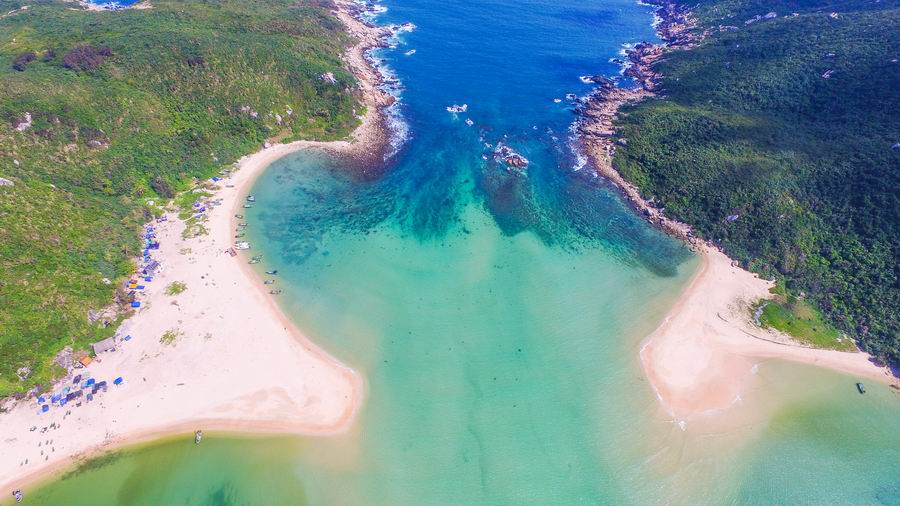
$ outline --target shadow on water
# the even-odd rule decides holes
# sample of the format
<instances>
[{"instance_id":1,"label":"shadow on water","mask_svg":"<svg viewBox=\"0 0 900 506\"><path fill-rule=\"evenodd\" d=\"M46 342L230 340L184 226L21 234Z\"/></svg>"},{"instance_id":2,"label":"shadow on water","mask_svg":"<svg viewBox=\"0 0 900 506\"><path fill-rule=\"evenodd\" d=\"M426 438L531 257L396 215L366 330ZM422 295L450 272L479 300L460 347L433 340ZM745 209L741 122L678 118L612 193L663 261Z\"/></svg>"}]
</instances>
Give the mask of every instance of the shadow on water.
<instances>
[{"instance_id":1,"label":"shadow on water","mask_svg":"<svg viewBox=\"0 0 900 506\"><path fill-rule=\"evenodd\" d=\"M395 226L403 235L423 241L439 241L451 235L469 233L461 219L462 210L472 202L483 207L506 237L530 232L548 246L576 253L598 249L624 263L642 267L661 277L676 276L678 266L691 256L687 247L646 225L601 178L595 177L589 167L576 171L561 169L572 164L572 156L553 135L505 137L504 141L513 145L532 162L522 171L511 169L491 157L491 149L483 147L483 140L489 133L455 128L439 139L415 143L383 169L377 178L357 176L357 171L347 171L346 162L323 153L301 153L277 162L292 168L277 172L277 186L291 190L281 201L267 206L261 217L268 225L266 238L279 245L286 260L299 264L317 252L325 234L332 233L368 235L381 226Z\"/></svg>"}]
</instances>

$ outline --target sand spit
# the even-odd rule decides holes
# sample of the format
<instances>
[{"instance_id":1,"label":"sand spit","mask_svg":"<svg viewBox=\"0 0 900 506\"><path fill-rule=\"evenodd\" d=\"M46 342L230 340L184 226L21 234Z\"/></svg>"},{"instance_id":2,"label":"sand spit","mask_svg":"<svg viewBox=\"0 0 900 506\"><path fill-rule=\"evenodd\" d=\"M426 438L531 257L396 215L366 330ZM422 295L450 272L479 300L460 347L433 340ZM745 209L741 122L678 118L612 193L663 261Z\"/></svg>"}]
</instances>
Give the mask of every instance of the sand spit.
<instances>
[{"instance_id":1,"label":"sand spit","mask_svg":"<svg viewBox=\"0 0 900 506\"><path fill-rule=\"evenodd\" d=\"M764 359L781 359L829 368L861 377L889 383L893 378L887 369L875 366L866 353L851 353L809 348L793 344L787 336L761 329L753 323L750 308L753 302L768 297L772 283L734 265L730 259L717 249L700 247L701 265L691 281L659 327L646 339L640 353L643 367L665 410L677 420L681 421L725 410L739 399L754 375L754 366Z\"/></svg>"},{"instance_id":2,"label":"sand spit","mask_svg":"<svg viewBox=\"0 0 900 506\"><path fill-rule=\"evenodd\" d=\"M244 255L233 256L226 251L234 245L236 219L251 184L276 159L305 148L321 149L363 164L383 163L387 139L382 112L392 99L379 89L381 76L365 59L366 50L383 43L384 32L353 17L342 2L336 14L360 42L346 53L346 64L358 76L366 114L349 141L321 142L302 141L273 145L238 161L238 170L217 183L219 187L209 201L207 234L187 240L181 236L185 225L170 214L168 221L152 224L161 247L153 254L163 267L149 283L138 278L145 287L140 296L141 308L119 328L115 351L102 353L88 367L74 370L62 383L76 391L74 376L81 375L80 386L90 378L97 382L107 380L107 388L98 390L88 402L86 394L43 413L35 398L6 403L0 419L3 447L0 457L0 494L49 477L76 462L120 446L193 430L219 430L329 435L348 429L363 399L364 384L360 375L337 361L306 338L279 309L272 294L250 268ZM167 296L165 288L175 281L186 284L185 292Z\"/></svg>"}]
</instances>

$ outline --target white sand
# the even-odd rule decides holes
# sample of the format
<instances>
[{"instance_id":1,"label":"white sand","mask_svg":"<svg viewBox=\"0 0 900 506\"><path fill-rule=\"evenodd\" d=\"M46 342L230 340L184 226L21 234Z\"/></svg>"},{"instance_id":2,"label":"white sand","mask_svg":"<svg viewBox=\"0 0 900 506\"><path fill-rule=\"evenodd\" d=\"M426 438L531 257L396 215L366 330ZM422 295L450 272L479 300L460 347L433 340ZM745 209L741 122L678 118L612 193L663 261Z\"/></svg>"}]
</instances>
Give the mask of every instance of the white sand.
<instances>
[{"instance_id":1,"label":"white sand","mask_svg":"<svg viewBox=\"0 0 900 506\"><path fill-rule=\"evenodd\" d=\"M770 297L769 290L772 284L741 268L732 266L731 260L718 250L705 246L701 252L701 265L693 279L661 325L647 338L641 352L643 366L664 408L678 421L727 409L738 399L753 375L753 365L761 359L771 358L788 360L825 367L862 377L891 383L892 377L886 369L875 366L866 354L813 349L792 345L788 337L760 329L750 321L749 305L760 299ZM789 344L781 344L764 340L769 339Z\"/></svg>"},{"instance_id":2,"label":"white sand","mask_svg":"<svg viewBox=\"0 0 900 506\"><path fill-rule=\"evenodd\" d=\"M156 228L161 247L154 255L165 268L147 287L141 310L123 324L119 334L134 336L77 373L88 371L93 378L109 381L109 391L76 408L74 402L41 415L34 399L6 406L11 412L1 415L0 490L3 494L49 476L83 458L114 447L175 433L191 433L196 429L329 435L344 430L351 424L363 398L364 385L360 376L311 343L281 312L269 291L249 268L245 255L231 256L224 251L234 244L235 215L251 183L271 162L291 152L313 147L363 159L380 153L384 139L380 109L390 100L377 89L378 76L365 62L362 51L377 43L378 29L366 26L341 11L338 16L361 41L346 56L347 64L360 78L366 115L351 141L320 143L303 141L267 148L240 161L240 169L216 193L224 202L211 210L208 225L209 235L182 240L183 224L173 217ZM186 283L188 289L177 297L164 294L165 287L175 280ZM161 335L172 328L182 333L173 346L160 343ZM113 387L112 380L121 375L126 382ZM40 432L55 422L58 428Z\"/></svg>"}]
</instances>

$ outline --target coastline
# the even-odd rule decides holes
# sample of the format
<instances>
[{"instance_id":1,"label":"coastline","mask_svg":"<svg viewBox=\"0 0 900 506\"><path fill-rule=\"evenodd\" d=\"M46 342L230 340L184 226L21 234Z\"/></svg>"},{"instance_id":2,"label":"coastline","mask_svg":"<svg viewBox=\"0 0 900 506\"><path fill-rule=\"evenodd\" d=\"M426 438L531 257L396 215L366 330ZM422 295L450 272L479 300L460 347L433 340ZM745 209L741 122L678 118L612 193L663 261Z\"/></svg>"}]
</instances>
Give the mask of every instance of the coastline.
<instances>
[{"instance_id":1,"label":"coastline","mask_svg":"<svg viewBox=\"0 0 900 506\"><path fill-rule=\"evenodd\" d=\"M774 331L759 328L752 322L749 307L757 300L768 297L773 283L737 266L721 251L705 245L696 247L701 264L676 302L657 329L643 340L640 352L642 366L663 408L669 416L680 422L724 411L739 400L754 376L760 362L770 359L784 360L832 369L843 373L891 384L892 377L887 369L875 366L865 352L852 353L793 345L788 337Z\"/></svg>"},{"instance_id":2,"label":"coastline","mask_svg":"<svg viewBox=\"0 0 900 506\"><path fill-rule=\"evenodd\" d=\"M599 174L615 186L639 213L653 225L686 243L700 257L700 267L658 328L643 341L640 353L642 367L664 410L679 422L723 411L740 400L761 359L779 359L818 366L890 384L896 383L888 368L877 366L868 354L808 348L795 343L789 336L754 325L750 320L750 305L759 300L772 298L769 290L773 284L738 266L718 248L696 236L689 225L669 218L616 170L613 163L616 145L614 122L621 107L656 96L660 76L652 68L654 63L669 51L688 50L702 40L705 34L693 32L694 22L689 11L672 0L655 0L643 3L657 7L655 27L662 44L639 43L628 50L623 74L636 80L633 88L618 87L613 80L598 76L591 78L599 86L583 102L576 127L587 155Z\"/></svg>"},{"instance_id":3,"label":"coastline","mask_svg":"<svg viewBox=\"0 0 900 506\"><path fill-rule=\"evenodd\" d=\"M4 435L4 451L0 459L0 491L19 489L52 479L57 473L100 454L119 448L200 429L215 431L329 436L349 429L363 401L365 386L361 375L316 346L287 318L242 255L232 257L225 251L234 244L235 215L256 178L275 160L300 150L319 149L364 165L383 164L388 141L383 110L394 102L392 97L380 89L381 76L366 58L366 51L383 45L390 31L356 19L356 4L341 1L335 14L359 42L345 53L345 65L358 77L360 97L367 110L349 140L327 142L303 141L272 145L239 160L234 171L210 197L219 204L209 212L208 235L187 239L181 236L186 224L176 219L154 224L161 245L156 256L164 267L141 294L142 308L121 324L117 336L135 336L127 342L119 340L114 351L103 353L86 368L71 371L61 385L84 373L111 381L119 375L125 382L76 407L56 407L42 415L33 398L7 404L8 412L0 415L0 429ZM165 286L175 281L186 283L188 289L175 297L164 293ZM160 336L171 329L178 333L174 343L164 343Z\"/></svg>"}]
</instances>

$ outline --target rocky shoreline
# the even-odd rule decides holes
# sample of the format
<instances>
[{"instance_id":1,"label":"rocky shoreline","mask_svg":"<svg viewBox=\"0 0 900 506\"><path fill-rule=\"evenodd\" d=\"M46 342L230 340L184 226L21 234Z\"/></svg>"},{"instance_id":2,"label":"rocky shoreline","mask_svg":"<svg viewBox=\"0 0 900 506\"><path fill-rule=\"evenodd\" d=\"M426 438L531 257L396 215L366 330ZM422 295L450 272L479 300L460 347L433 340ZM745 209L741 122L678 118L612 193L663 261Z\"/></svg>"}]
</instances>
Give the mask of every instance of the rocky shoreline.
<instances>
[{"instance_id":1,"label":"rocky shoreline","mask_svg":"<svg viewBox=\"0 0 900 506\"><path fill-rule=\"evenodd\" d=\"M704 36L694 31L695 23L689 9L675 2L668 0L652 0L643 3L657 7L655 29L663 42L658 44L643 42L626 49L626 60L621 61L624 76L634 79L636 86L628 88L618 86L615 80L601 76L594 76L589 79L599 86L582 100L577 109L579 116L575 128L586 154L593 163L598 173L622 191L626 197L646 219L666 232L685 241L692 246L698 246L703 242L693 234L690 226L666 217L654 203L643 198L636 186L624 179L614 166L613 162L616 146L625 146L628 140L616 137L615 120L621 107L656 96L661 76L652 68L658 60L670 51L694 47Z\"/></svg>"},{"instance_id":2,"label":"rocky shoreline","mask_svg":"<svg viewBox=\"0 0 900 506\"><path fill-rule=\"evenodd\" d=\"M339 2L334 14L345 24L349 33L360 42L345 55L345 62L348 68L360 81L360 101L367 107L367 114L374 112L377 118L378 139L373 139L372 133L368 133L364 152L355 152L349 157L360 174L371 175L379 173L391 157L397 153L407 137L407 127L401 118L398 107L403 84L375 53L378 49L393 48L398 45L397 35L415 30L415 26L411 23L384 25L376 25L372 20L385 9L373 0L359 1L346 0Z\"/></svg>"}]
</instances>

